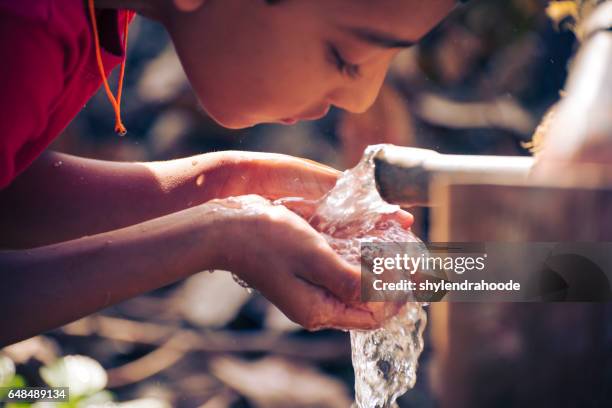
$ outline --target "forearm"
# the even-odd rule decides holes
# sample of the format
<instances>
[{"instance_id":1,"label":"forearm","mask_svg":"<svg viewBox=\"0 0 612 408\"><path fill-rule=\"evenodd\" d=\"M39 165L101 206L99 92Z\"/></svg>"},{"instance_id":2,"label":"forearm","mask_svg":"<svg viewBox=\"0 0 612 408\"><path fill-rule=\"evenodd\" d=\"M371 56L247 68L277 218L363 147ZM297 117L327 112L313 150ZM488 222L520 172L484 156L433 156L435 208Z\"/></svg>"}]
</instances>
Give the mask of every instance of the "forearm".
<instances>
[{"instance_id":1,"label":"forearm","mask_svg":"<svg viewBox=\"0 0 612 408\"><path fill-rule=\"evenodd\" d=\"M11 343L59 326L131 297L165 285L199 271L211 268L228 268L222 253L215 251L215 244L221 237L212 215L208 215L199 208L194 208L126 228L62 243L30 250L0 252L0 269L2 284L0 288L0 346ZM210 219L203 228L202 219Z\"/></svg>"},{"instance_id":2,"label":"forearm","mask_svg":"<svg viewBox=\"0 0 612 408\"><path fill-rule=\"evenodd\" d=\"M153 163L149 164L92 160L48 151L42 156L8 188L0 192L0 247L9 248L26 248L64 241L124 227L171 213L206 201L215 196L215 189L222 183L223 157L219 154L203 155L198 157L194 165L186 160L176 160L164 165ZM189 178L193 179L192 188L183 188L180 195L172 193L180 183L186 184ZM198 186L195 181L200 175L211 182ZM165 171L171 164L176 176L167 175Z\"/></svg>"},{"instance_id":3,"label":"forearm","mask_svg":"<svg viewBox=\"0 0 612 408\"><path fill-rule=\"evenodd\" d=\"M245 194L257 194L272 198L296 194L300 189L310 194L321 195L333 186L337 173L333 169L287 156L261 153L227 151L162 162L139 163L99 161L50 152L43 155L7 189L0 192L0 248L26 248L54 243L121 228L188 208L212 199Z\"/></svg>"}]
</instances>

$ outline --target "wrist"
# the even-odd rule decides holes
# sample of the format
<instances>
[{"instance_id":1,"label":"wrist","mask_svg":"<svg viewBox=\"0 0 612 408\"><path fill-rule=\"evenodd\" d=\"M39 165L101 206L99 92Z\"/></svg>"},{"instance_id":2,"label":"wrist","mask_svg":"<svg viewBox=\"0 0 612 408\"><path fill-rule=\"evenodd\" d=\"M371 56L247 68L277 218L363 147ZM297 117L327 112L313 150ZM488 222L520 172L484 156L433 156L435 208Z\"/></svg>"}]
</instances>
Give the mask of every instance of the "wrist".
<instances>
[{"instance_id":1,"label":"wrist","mask_svg":"<svg viewBox=\"0 0 612 408\"><path fill-rule=\"evenodd\" d=\"M186 215L184 226L193 243L192 248L196 255L201 257L199 266L200 270L219 269L234 271L239 270L244 267L248 251L252 245L245 245L246 240L257 240L256 234L261 223L262 217L271 207L270 202L258 196L251 195L247 196L235 197L212 200L206 203L185 211Z\"/></svg>"},{"instance_id":2,"label":"wrist","mask_svg":"<svg viewBox=\"0 0 612 408\"><path fill-rule=\"evenodd\" d=\"M216 269L225 269L226 263L220 248L224 248L219 243L224 241L224 234L223 221L207 208L205 204L183 210L157 219L167 227L162 227L159 235L150 239L161 239L164 250L172 254L177 272L182 275L176 278L183 278L202 271Z\"/></svg>"}]
</instances>

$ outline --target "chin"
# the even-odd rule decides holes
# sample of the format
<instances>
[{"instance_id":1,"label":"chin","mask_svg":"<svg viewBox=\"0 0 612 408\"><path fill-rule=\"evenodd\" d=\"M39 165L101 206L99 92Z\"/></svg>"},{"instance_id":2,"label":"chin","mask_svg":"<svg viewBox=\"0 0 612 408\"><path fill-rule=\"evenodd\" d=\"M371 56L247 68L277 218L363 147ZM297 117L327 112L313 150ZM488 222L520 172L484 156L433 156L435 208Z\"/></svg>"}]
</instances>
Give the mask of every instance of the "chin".
<instances>
[{"instance_id":1,"label":"chin","mask_svg":"<svg viewBox=\"0 0 612 408\"><path fill-rule=\"evenodd\" d=\"M259 123L250 121L246 117L242 116L242 117L235 115L225 115L210 111L205 108L204 109L207 115L216 123L221 127L234 130L238 130L252 127Z\"/></svg>"},{"instance_id":2,"label":"chin","mask_svg":"<svg viewBox=\"0 0 612 408\"><path fill-rule=\"evenodd\" d=\"M223 122L215 120L216 123L221 126L227 129L236 130L250 128L256 125L256 124L247 123L239 122Z\"/></svg>"}]
</instances>

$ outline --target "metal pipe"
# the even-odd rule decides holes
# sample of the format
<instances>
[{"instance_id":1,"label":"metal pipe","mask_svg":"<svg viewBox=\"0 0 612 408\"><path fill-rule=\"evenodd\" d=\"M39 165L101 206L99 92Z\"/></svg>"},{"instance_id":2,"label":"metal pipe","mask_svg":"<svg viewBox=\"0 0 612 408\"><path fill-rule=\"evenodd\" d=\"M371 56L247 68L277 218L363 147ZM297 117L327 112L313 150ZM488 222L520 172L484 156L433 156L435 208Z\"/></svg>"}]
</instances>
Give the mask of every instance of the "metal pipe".
<instances>
[{"instance_id":1,"label":"metal pipe","mask_svg":"<svg viewBox=\"0 0 612 408\"><path fill-rule=\"evenodd\" d=\"M458 175L476 175L485 178L491 176L501 176L510 179L523 179L527 177L534 163L533 157L510 156L458 155L440 154L432 150L388 145L381 149L374 158L376 184L381 195L386 201L406 207L430 205L428 192L430 183L435 177L441 176L452 177Z\"/></svg>"}]
</instances>

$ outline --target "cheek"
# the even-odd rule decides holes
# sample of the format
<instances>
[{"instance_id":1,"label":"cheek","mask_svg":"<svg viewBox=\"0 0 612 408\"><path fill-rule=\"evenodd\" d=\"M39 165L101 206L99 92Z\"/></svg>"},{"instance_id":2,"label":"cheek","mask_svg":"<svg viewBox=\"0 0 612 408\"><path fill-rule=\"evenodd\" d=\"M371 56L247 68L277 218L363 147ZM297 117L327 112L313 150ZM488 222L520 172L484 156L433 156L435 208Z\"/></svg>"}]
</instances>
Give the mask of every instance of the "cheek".
<instances>
[{"instance_id":1,"label":"cheek","mask_svg":"<svg viewBox=\"0 0 612 408\"><path fill-rule=\"evenodd\" d=\"M335 76L332 69L324 65L324 58L315 53L314 49L310 50L302 48L277 46L264 48L254 53L248 48L241 51L233 48L237 52L224 60L231 63L220 66L216 64L208 72L216 79L208 84L202 101L213 116L225 117L238 119L243 118L252 124L262 122L268 122L296 116L324 103Z\"/></svg>"},{"instance_id":2,"label":"cheek","mask_svg":"<svg viewBox=\"0 0 612 408\"><path fill-rule=\"evenodd\" d=\"M312 107L323 103L329 87L331 83L326 71L321 69L319 65L313 64L309 64L300 58L295 58L287 68L278 72L277 75L268 77L268 80L261 82L262 87L261 92L268 95L270 97L261 105L271 112L279 112L288 113L294 115Z\"/></svg>"},{"instance_id":3,"label":"cheek","mask_svg":"<svg viewBox=\"0 0 612 408\"><path fill-rule=\"evenodd\" d=\"M214 21L208 22L203 33L201 25L177 34L182 38L175 38L176 48L192 84L205 110L218 122L227 127L244 127L263 122L275 121L294 116L322 104L338 76L326 60L323 46L310 27L296 27L282 19L277 22L261 21L257 24L248 19L240 22L241 28L239 35ZM196 43L193 38L201 38ZM215 40L223 37L223 42Z\"/></svg>"},{"instance_id":4,"label":"cheek","mask_svg":"<svg viewBox=\"0 0 612 408\"><path fill-rule=\"evenodd\" d=\"M270 115L274 118L281 118L294 115L322 102L334 78L333 71L326 65L319 46L314 42L309 43L297 39L293 41L273 43L271 39L262 43L270 45L260 49L256 54L243 63L248 67L247 72L242 73L241 89L249 91L248 104L252 111L264 115Z\"/></svg>"}]
</instances>

